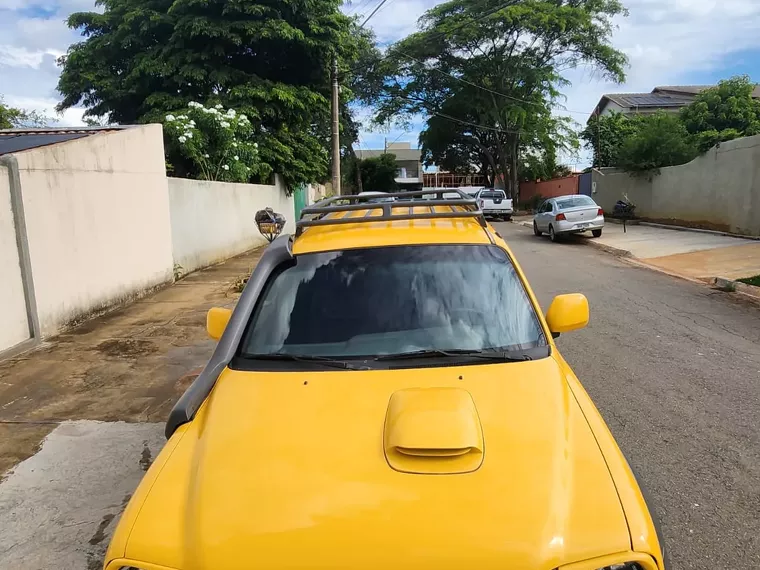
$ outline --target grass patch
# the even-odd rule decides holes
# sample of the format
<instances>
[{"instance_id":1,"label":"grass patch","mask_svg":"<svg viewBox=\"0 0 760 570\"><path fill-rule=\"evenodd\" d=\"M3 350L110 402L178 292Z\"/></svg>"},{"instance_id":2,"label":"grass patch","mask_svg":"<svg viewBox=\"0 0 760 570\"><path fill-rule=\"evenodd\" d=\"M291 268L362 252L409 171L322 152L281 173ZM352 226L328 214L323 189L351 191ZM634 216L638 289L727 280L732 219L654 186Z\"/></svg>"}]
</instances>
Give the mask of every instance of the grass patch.
<instances>
[{"instance_id":1,"label":"grass patch","mask_svg":"<svg viewBox=\"0 0 760 570\"><path fill-rule=\"evenodd\" d=\"M738 280L741 282L750 285L760 287L760 275L755 275L757 276L740 279Z\"/></svg>"}]
</instances>

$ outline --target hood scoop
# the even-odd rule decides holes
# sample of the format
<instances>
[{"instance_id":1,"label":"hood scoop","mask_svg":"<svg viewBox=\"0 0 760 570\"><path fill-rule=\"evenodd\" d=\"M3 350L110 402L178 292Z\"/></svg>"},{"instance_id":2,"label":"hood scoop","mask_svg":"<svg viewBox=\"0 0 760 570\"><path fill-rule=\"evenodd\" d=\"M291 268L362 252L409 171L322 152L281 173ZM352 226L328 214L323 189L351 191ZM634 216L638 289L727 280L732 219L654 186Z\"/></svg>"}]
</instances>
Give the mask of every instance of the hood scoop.
<instances>
[{"instance_id":1,"label":"hood scoop","mask_svg":"<svg viewBox=\"0 0 760 570\"><path fill-rule=\"evenodd\" d=\"M480 419L470 393L460 388L418 388L397 391L391 396L386 413L384 436L384 450L387 461L394 470L406 473L423 474L458 474L476 471L482 465L484 453L484 442Z\"/></svg>"}]
</instances>

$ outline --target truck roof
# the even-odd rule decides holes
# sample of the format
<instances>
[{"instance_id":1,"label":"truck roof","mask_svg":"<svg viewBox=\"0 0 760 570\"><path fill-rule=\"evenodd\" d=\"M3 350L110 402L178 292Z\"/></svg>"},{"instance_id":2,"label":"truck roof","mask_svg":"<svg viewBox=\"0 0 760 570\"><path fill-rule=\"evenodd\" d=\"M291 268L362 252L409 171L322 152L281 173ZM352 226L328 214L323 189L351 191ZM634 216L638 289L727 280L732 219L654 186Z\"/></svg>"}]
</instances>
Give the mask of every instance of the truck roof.
<instances>
[{"instance_id":1,"label":"truck roof","mask_svg":"<svg viewBox=\"0 0 760 570\"><path fill-rule=\"evenodd\" d=\"M415 192L411 198L403 196L398 201L375 204L357 203L356 197L338 198L326 204L305 208L297 225L298 230L294 238L293 253L297 254L368 247L431 244L493 244L493 230L486 223L475 201L469 198L445 199L426 200L424 196Z\"/></svg>"}]
</instances>

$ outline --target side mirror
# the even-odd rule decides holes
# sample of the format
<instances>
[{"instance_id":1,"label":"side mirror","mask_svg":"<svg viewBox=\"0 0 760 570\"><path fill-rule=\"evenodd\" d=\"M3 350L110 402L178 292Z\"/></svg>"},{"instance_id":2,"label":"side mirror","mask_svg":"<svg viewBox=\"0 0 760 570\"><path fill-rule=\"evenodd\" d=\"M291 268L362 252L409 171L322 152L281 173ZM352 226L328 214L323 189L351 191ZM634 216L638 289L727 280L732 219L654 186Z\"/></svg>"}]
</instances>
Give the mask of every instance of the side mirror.
<instances>
[{"instance_id":1,"label":"side mirror","mask_svg":"<svg viewBox=\"0 0 760 570\"><path fill-rule=\"evenodd\" d=\"M216 341L220 339L229 321L232 314L232 309L215 307L210 309L207 314L206 324L208 336Z\"/></svg>"},{"instance_id":2,"label":"side mirror","mask_svg":"<svg viewBox=\"0 0 760 570\"><path fill-rule=\"evenodd\" d=\"M589 308L587 299L583 294L576 293L556 296L553 300L546 314L546 320L550 330L555 339L561 333L569 332L583 328L588 324L589 318Z\"/></svg>"}]
</instances>

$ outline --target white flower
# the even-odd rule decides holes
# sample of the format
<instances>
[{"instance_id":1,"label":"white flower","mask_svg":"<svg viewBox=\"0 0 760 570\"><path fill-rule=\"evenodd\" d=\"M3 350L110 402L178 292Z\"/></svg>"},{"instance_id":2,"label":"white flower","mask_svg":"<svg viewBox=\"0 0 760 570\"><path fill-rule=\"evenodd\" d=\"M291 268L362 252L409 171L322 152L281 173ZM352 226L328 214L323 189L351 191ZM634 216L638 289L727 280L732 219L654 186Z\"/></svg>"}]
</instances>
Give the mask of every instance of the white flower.
<instances>
[{"instance_id":1,"label":"white flower","mask_svg":"<svg viewBox=\"0 0 760 570\"><path fill-rule=\"evenodd\" d=\"M258 148L258 144L257 143L253 143L253 147L256 148Z\"/></svg>"},{"instance_id":2,"label":"white flower","mask_svg":"<svg viewBox=\"0 0 760 570\"><path fill-rule=\"evenodd\" d=\"M238 161L239 160L239 156L237 155L236 155L233 157L235 161Z\"/></svg>"},{"instance_id":3,"label":"white flower","mask_svg":"<svg viewBox=\"0 0 760 570\"><path fill-rule=\"evenodd\" d=\"M204 156L204 158L208 158L207 159L211 156L207 153L205 153Z\"/></svg>"},{"instance_id":4,"label":"white flower","mask_svg":"<svg viewBox=\"0 0 760 570\"><path fill-rule=\"evenodd\" d=\"M225 128L229 128L230 127L230 123L226 121L222 121L221 120L220 125Z\"/></svg>"},{"instance_id":5,"label":"white flower","mask_svg":"<svg viewBox=\"0 0 760 570\"><path fill-rule=\"evenodd\" d=\"M179 136L178 139L180 143L185 143L187 140L188 139L184 136Z\"/></svg>"},{"instance_id":6,"label":"white flower","mask_svg":"<svg viewBox=\"0 0 760 570\"><path fill-rule=\"evenodd\" d=\"M190 120L188 124L193 127L197 126L196 125L195 121L194 120Z\"/></svg>"},{"instance_id":7,"label":"white flower","mask_svg":"<svg viewBox=\"0 0 760 570\"><path fill-rule=\"evenodd\" d=\"M171 114L167 114L169 115L166 115L166 120L169 121L173 121L175 120L175 116Z\"/></svg>"},{"instance_id":8,"label":"white flower","mask_svg":"<svg viewBox=\"0 0 760 570\"><path fill-rule=\"evenodd\" d=\"M220 104L218 104L214 106L216 107L214 108L218 109L222 109L224 107Z\"/></svg>"},{"instance_id":9,"label":"white flower","mask_svg":"<svg viewBox=\"0 0 760 570\"><path fill-rule=\"evenodd\" d=\"M183 135L187 138L192 140L193 136L192 132L187 132Z\"/></svg>"},{"instance_id":10,"label":"white flower","mask_svg":"<svg viewBox=\"0 0 760 570\"><path fill-rule=\"evenodd\" d=\"M198 103L194 101L190 101L188 104L188 107L196 107L200 105Z\"/></svg>"},{"instance_id":11,"label":"white flower","mask_svg":"<svg viewBox=\"0 0 760 570\"><path fill-rule=\"evenodd\" d=\"M226 171L230 170L229 169L229 166L227 165L223 165L222 168Z\"/></svg>"},{"instance_id":12,"label":"white flower","mask_svg":"<svg viewBox=\"0 0 760 570\"><path fill-rule=\"evenodd\" d=\"M233 141L232 146L236 148L238 147L238 143L236 142L234 142Z\"/></svg>"},{"instance_id":13,"label":"white flower","mask_svg":"<svg viewBox=\"0 0 760 570\"><path fill-rule=\"evenodd\" d=\"M182 120L186 120L189 118L185 115L178 115L177 118Z\"/></svg>"},{"instance_id":14,"label":"white flower","mask_svg":"<svg viewBox=\"0 0 760 570\"><path fill-rule=\"evenodd\" d=\"M207 110L210 114L217 115L219 114L219 112L218 110L214 108L211 108Z\"/></svg>"},{"instance_id":15,"label":"white flower","mask_svg":"<svg viewBox=\"0 0 760 570\"><path fill-rule=\"evenodd\" d=\"M236 115L236 114L235 110L230 108L227 112L227 116L228 115L231 117L235 117Z\"/></svg>"}]
</instances>

